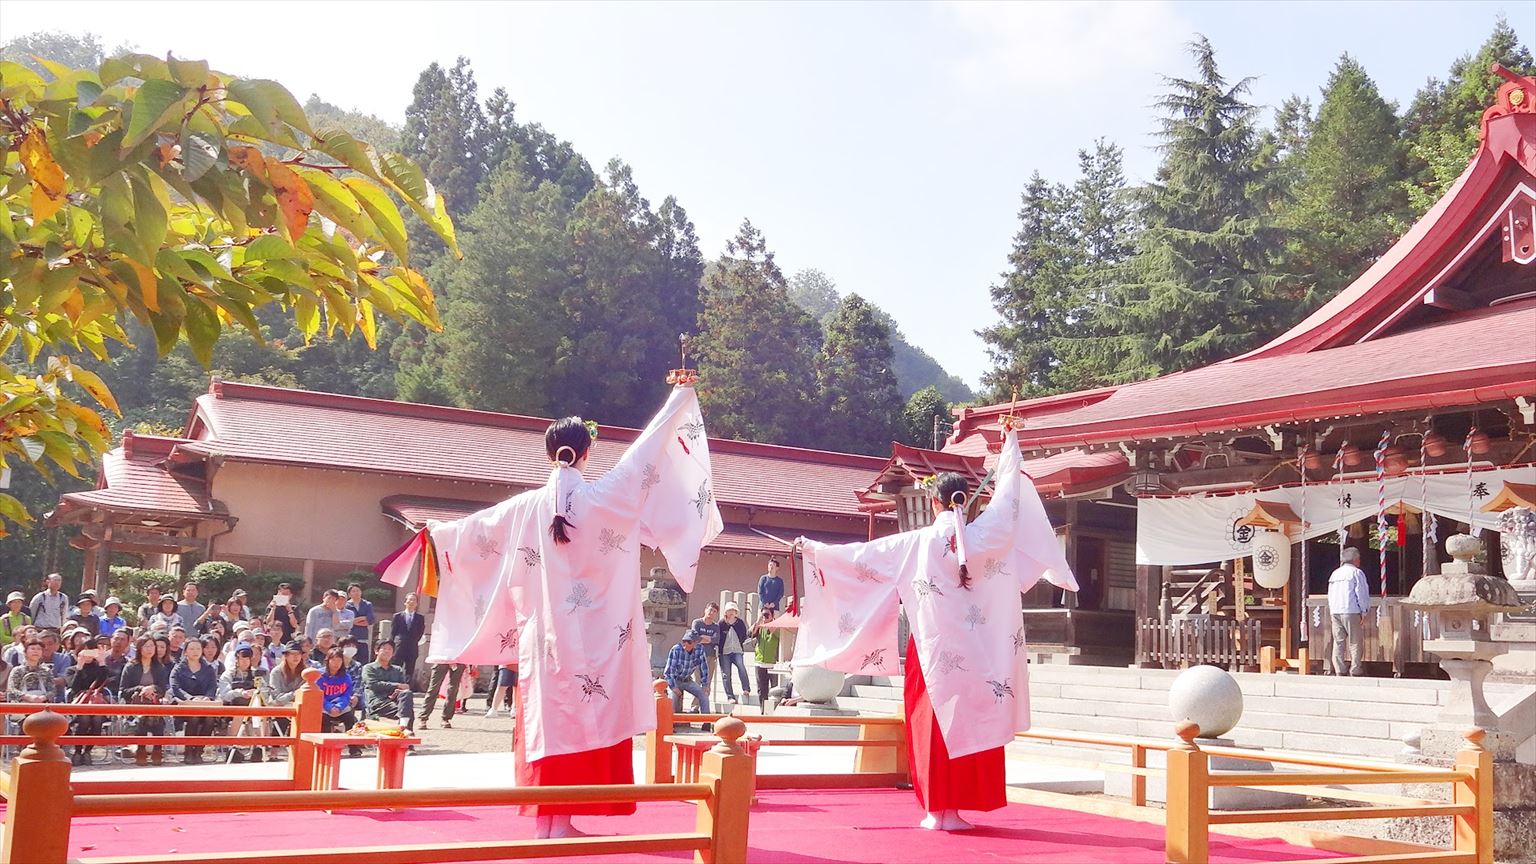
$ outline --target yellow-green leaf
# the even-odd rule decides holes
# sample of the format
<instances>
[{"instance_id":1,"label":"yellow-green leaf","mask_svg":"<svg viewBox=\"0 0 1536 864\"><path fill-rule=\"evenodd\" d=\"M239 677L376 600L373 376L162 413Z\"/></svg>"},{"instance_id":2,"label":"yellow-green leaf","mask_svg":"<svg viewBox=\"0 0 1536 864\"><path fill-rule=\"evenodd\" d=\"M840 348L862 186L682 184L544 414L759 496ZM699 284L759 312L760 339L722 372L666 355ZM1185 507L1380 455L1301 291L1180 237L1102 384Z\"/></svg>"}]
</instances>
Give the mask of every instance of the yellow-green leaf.
<instances>
[{"instance_id":1,"label":"yellow-green leaf","mask_svg":"<svg viewBox=\"0 0 1536 864\"><path fill-rule=\"evenodd\" d=\"M379 231L385 244L402 264L409 264L408 251L409 247L404 220L394 202L384 190L363 177L349 176L342 181L352 192Z\"/></svg>"},{"instance_id":2,"label":"yellow-green leaf","mask_svg":"<svg viewBox=\"0 0 1536 864\"><path fill-rule=\"evenodd\" d=\"M93 372L77 365L72 367L72 377L75 383L81 386L99 404L121 417L121 411L115 398L101 378Z\"/></svg>"},{"instance_id":3,"label":"yellow-green leaf","mask_svg":"<svg viewBox=\"0 0 1536 864\"><path fill-rule=\"evenodd\" d=\"M134 96L126 134L120 149L125 153L135 147L164 126L184 110L183 102L187 93L187 89L168 80L147 80L139 87Z\"/></svg>"}]
</instances>

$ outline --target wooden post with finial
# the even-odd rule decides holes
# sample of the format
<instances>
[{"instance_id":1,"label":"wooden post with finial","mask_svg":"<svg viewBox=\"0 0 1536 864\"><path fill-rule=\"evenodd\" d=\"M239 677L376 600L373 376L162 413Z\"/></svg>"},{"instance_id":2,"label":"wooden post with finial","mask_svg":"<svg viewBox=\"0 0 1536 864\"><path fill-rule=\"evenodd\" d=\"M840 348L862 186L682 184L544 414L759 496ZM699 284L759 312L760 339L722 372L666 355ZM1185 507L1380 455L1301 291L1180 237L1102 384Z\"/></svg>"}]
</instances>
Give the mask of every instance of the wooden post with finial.
<instances>
[{"instance_id":1,"label":"wooden post with finial","mask_svg":"<svg viewBox=\"0 0 1536 864\"><path fill-rule=\"evenodd\" d=\"M1454 784L1454 804L1473 805L1474 813L1453 817L1454 849L1459 852L1471 853L1479 864L1494 864L1493 789L1493 754L1481 745L1486 733L1482 728L1474 727L1463 733L1466 743L1455 755L1455 768L1470 773L1470 777Z\"/></svg>"},{"instance_id":2,"label":"wooden post with finial","mask_svg":"<svg viewBox=\"0 0 1536 864\"><path fill-rule=\"evenodd\" d=\"M68 860L70 826L73 810L73 794L70 783L71 762L56 741L67 732L69 721L63 716L46 710L26 718L22 731L33 740L15 759L10 772L7 792L4 837L0 850L0 864L64 864Z\"/></svg>"},{"instance_id":3,"label":"wooden post with finial","mask_svg":"<svg viewBox=\"0 0 1536 864\"><path fill-rule=\"evenodd\" d=\"M302 739L301 735L322 732L323 704L323 695L316 683L320 675L319 669L307 668L302 673L304 683L295 694L295 717L291 734L293 744L290 753L290 781L294 790L309 790L314 788L315 745Z\"/></svg>"},{"instance_id":4,"label":"wooden post with finial","mask_svg":"<svg viewBox=\"0 0 1536 864\"><path fill-rule=\"evenodd\" d=\"M1166 754L1166 810L1165 857L1168 864L1201 864L1209 860L1209 757L1194 742L1200 731L1198 724L1185 720L1175 728L1181 743L1169 749Z\"/></svg>"},{"instance_id":5,"label":"wooden post with finial","mask_svg":"<svg viewBox=\"0 0 1536 864\"><path fill-rule=\"evenodd\" d=\"M698 782L713 784L714 792L710 798L699 802L696 830L712 837L709 849L696 852L695 861L699 864L745 864L747 857L750 808L755 786L754 761L737 742L746 731L746 724L735 717L723 717L715 722L714 729L721 741L703 755Z\"/></svg>"},{"instance_id":6,"label":"wooden post with finial","mask_svg":"<svg viewBox=\"0 0 1536 864\"><path fill-rule=\"evenodd\" d=\"M652 784L674 782L673 771L673 747L665 740L673 731L674 720L673 707L667 682L657 678L653 683L656 721L656 727L645 734L646 772L645 783Z\"/></svg>"}]
</instances>

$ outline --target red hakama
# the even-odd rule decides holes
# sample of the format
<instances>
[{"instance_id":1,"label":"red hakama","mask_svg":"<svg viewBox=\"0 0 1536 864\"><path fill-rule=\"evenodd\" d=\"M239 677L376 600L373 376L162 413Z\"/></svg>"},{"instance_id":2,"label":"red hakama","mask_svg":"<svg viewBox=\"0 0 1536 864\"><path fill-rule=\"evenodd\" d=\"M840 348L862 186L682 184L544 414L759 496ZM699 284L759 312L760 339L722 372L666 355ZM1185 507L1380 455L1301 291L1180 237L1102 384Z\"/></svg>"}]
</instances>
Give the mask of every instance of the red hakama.
<instances>
[{"instance_id":1,"label":"red hakama","mask_svg":"<svg viewBox=\"0 0 1536 864\"><path fill-rule=\"evenodd\" d=\"M958 758L949 757L920 667L915 639L909 638L906 660L904 695L910 768L915 792L924 810L934 813L949 809L987 811L1006 806L1005 755L1001 746Z\"/></svg>"},{"instance_id":2,"label":"red hakama","mask_svg":"<svg viewBox=\"0 0 1536 864\"><path fill-rule=\"evenodd\" d=\"M519 731L514 744L516 782L519 787L576 785L634 785L633 742L627 739L607 747L548 757L532 762L527 761L524 746L524 735ZM636 803L626 803L550 805L521 805L520 812L523 816L580 815L633 815L636 811ZM517 727L521 729L521 717Z\"/></svg>"}]
</instances>

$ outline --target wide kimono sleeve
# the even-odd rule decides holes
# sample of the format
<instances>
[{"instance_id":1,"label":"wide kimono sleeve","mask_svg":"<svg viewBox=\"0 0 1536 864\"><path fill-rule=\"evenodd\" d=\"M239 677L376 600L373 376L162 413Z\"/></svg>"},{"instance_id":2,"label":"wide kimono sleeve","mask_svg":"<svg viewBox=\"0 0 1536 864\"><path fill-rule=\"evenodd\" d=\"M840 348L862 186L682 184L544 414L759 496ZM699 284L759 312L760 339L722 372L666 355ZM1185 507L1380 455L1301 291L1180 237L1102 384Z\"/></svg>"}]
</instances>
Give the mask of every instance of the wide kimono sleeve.
<instances>
[{"instance_id":1,"label":"wide kimono sleeve","mask_svg":"<svg viewBox=\"0 0 1536 864\"><path fill-rule=\"evenodd\" d=\"M443 576L436 601L427 659L430 663L458 662L486 665L516 662L518 655L518 635L523 624L533 612L541 584L537 570L538 558L528 553L540 524L537 513L541 490L532 490L450 523L434 524L430 530Z\"/></svg>"},{"instance_id":2,"label":"wide kimono sleeve","mask_svg":"<svg viewBox=\"0 0 1536 864\"><path fill-rule=\"evenodd\" d=\"M794 666L818 666L850 673L888 675L898 672L897 617L899 603L898 580L901 574L911 571L922 540L919 532L909 532L868 542L831 545L806 540L803 547L806 570L806 601L801 605L793 661Z\"/></svg>"},{"instance_id":3,"label":"wide kimono sleeve","mask_svg":"<svg viewBox=\"0 0 1536 864\"><path fill-rule=\"evenodd\" d=\"M715 498L708 441L696 392L690 387L674 387L668 401L621 457L616 466L591 485L595 503L609 511L633 516L637 520L640 542L661 552L682 590L692 591L701 550L723 530L723 522Z\"/></svg>"},{"instance_id":4,"label":"wide kimono sleeve","mask_svg":"<svg viewBox=\"0 0 1536 864\"><path fill-rule=\"evenodd\" d=\"M1023 473L1023 462L1015 431L1008 430L995 471L996 487L987 509L966 528L966 537L971 553L986 575L1003 574L1016 578L1021 591L1028 591L1041 578L1064 590L1078 591L1078 584L1033 482Z\"/></svg>"}]
</instances>

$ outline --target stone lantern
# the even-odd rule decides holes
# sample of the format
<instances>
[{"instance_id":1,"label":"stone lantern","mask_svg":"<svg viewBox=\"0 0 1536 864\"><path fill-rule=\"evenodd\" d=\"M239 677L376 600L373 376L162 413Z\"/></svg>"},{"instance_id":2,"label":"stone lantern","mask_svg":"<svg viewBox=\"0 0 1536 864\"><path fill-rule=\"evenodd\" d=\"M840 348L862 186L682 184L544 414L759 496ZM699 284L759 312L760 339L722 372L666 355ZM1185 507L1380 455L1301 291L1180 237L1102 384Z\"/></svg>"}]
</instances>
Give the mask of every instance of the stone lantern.
<instances>
[{"instance_id":1,"label":"stone lantern","mask_svg":"<svg viewBox=\"0 0 1536 864\"><path fill-rule=\"evenodd\" d=\"M1486 574L1484 566L1473 560L1483 547L1481 541L1467 534L1456 534L1446 540L1447 549L1454 560L1443 566L1441 574L1423 576L1415 585L1403 605L1438 614L1440 637L1423 643L1424 651L1436 654L1452 682L1450 697L1441 712L1437 726L1461 728L1471 724L1493 732L1497 730L1497 718L1486 702L1483 682L1492 669L1492 659L1508 650L1506 645L1490 640L1488 616L1493 613L1515 611L1522 607L1517 592L1505 579Z\"/></svg>"}]
</instances>

